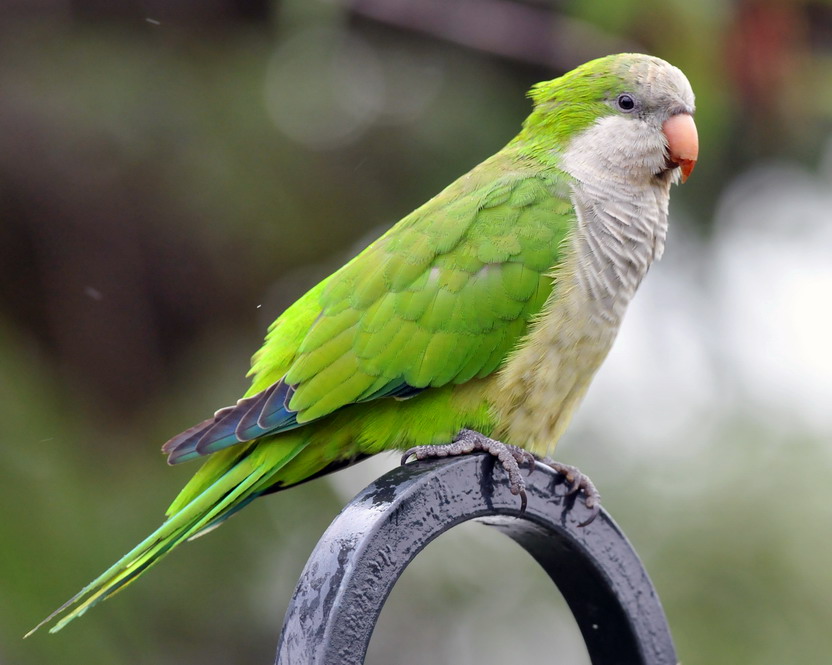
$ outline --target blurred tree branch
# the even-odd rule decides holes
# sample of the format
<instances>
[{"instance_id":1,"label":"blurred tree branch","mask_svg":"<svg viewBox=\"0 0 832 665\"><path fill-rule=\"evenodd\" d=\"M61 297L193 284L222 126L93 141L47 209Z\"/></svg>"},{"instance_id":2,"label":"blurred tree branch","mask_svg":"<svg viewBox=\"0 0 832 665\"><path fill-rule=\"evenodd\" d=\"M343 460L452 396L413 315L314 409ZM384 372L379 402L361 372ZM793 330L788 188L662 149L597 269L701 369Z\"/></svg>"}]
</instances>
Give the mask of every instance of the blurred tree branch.
<instances>
[{"instance_id":1,"label":"blurred tree branch","mask_svg":"<svg viewBox=\"0 0 832 665\"><path fill-rule=\"evenodd\" d=\"M545 7L507 0L421 0L414 2L407 0L341 0L342 4L356 15L394 26L414 31L480 51L528 64L539 65L557 71L566 71L585 61L608 53L644 50L637 43L622 37L610 34L582 20L569 17Z\"/></svg>"}]
</instances>

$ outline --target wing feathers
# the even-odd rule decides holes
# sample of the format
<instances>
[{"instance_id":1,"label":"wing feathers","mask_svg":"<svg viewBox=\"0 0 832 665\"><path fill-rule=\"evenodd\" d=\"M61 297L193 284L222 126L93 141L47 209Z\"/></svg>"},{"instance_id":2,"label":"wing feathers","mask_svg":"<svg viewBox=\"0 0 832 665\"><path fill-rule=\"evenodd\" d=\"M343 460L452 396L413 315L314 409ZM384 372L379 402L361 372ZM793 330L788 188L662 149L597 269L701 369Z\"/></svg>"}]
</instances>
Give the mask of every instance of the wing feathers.
<instances>
[{"instance_id":1,"label":"wing feathers","mask_svg":"<svg viewBox=\"0 0 832 665\"><path fill-rule=\"evenodd\" d=\"M489 168L503 168L491 159L400 222L366 250L295 304L273 325L263 349L255 356L254 385L264 389L168 441L163 448L172 463L308 423L352 403L388 397L409 398L425 388L465 382L494 372L526 331L527 325L543 305L552 288L551 269L559 262L562 241L575 222L571 204L563 198L564 184L557 177L519 174L512 163L505 176L495 179Z\"/></svg>"},{"instance_id":2,"label":"wing feathers","mask_svg":"<svg viewBox=\"0 0 832 665\"><path fill-rule=\"evenodd\" d=\"M257 426L266 431L272 431L280 427L284 427L297 422L296 412L289 408L289 403L295 391L295 387L281 380L276 386L264 403L257 420Z\"/></svg>"},{"instance_id":3,"label":"wing feathers","mask_svg":"<svg viewBox=\"0 0 832 665\"><path fill-rule=\"evenodd\" d=\"M260 418L265 406L269 401L270 398L282 383L277 383L251 398L249 407L239 419L235 428L235 435L239 441L244 441L249 440L263 433L267 428L260 424Z\"/></svg>"},{"instance_id":4,"label":"wing feathers","mask_svg":"<svg viewBox=\"0 0 832 665\"><path fill-rule=\"evenodd\" d=\"M162 449L169 456L168 461L172 464L178 463L211 453L235 444L256 439L269 434L297 427L296 413L285 406L294 391L293 387L281 381L253 396L240 400L236 405L219 410L215 416L169 440Z\"/></svg>"}]
</instances>

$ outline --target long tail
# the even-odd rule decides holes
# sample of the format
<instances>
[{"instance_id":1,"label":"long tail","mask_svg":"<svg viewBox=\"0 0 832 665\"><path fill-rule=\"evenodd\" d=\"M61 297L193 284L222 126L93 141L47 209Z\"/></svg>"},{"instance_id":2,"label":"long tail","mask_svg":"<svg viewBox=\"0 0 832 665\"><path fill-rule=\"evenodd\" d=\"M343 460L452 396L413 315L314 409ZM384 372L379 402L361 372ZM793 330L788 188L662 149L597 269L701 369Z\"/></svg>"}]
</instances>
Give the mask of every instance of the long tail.
<instances>
[{"instance_id":1,"label":"long tail","mask_svg":"<svg viewBox=\"0 0 832 665\"><path fill-rule=\"evenodd\" d=\"M232 465L183 505L180 497L172 506L167 520L156 530L108 569L27 633L27 637L60 615L67 612L48 632L53 633L60 630L74 619L83 615L89 608L125 587L161 560L164 555L183 542L200 534L216 525L271 486L280 469L305 446L297 445L276 464L265 464L259 455L244 454L236 458Z\"/></svg>"}]
</instances>

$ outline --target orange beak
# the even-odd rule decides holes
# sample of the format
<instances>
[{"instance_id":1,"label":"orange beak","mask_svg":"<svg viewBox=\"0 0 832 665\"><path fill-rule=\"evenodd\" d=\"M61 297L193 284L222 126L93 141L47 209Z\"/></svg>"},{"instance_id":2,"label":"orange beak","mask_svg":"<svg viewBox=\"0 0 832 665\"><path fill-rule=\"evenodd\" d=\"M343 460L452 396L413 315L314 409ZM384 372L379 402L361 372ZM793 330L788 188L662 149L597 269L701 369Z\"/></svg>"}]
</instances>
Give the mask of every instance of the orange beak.
<instances>
[{"instance_id":1,"label":"orange beak","mask_svg":"<svg viewBox=\"0 0 832 665\"><path fill-rule=\"evenodd\" d=\"M698 157L698 135L696 126L691 115L687 113L675 114L663 123L663 130L668 144L669 160L681 168L681 182L685 182L693 170Z\"/></svg>"}]
</instances>

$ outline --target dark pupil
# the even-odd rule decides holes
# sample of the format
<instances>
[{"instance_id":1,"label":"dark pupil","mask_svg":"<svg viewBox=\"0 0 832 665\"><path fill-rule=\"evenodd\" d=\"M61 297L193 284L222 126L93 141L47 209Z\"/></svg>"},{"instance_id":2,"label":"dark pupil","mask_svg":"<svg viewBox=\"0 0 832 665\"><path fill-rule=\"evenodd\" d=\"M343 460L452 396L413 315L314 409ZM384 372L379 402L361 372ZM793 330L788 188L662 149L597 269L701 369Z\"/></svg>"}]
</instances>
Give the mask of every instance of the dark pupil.
<instances>
[{"instance_id":1,"label":"dark pupil","mask_svg":"<svg viewBox=\"0 0 832 665\"><path fill-rule=\"evenodd\" d=\"M621 95L618 100L619 105L621 109L626 110L632 110L634 107L634 100L628 95Z\"/></svg>"}]
</instances>

